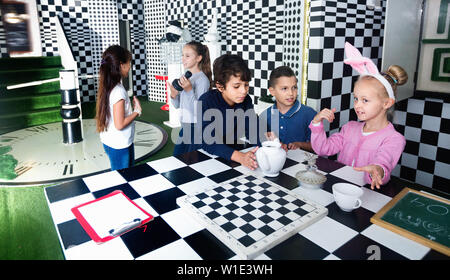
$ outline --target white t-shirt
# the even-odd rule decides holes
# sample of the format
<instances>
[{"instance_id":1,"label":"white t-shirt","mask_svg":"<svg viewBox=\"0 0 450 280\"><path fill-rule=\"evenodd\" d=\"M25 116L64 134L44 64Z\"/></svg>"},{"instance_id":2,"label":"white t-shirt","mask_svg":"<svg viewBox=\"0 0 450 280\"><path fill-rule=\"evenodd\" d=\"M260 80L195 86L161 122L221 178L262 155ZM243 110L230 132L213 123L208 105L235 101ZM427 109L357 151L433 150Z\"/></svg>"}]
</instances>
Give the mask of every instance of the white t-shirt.
<instances>
[{"instance_id":1,"label":"white t-shirt","mask_svg":"<svg viewBox=\"0 0 450 280\"><path fill-rule=\"evenodd\" d=\"M112 148L117 149L121 149L129 147L133 143L134 139L135 125L134 121L126 127L121 130L117 130L114 124L113 115L113 106L119 101L123 99L125 102L125 117L131 115L133 111L131 104L130 99L125 89L121 83L118 83L112 90L109 97L110 117L107 121L107 130L100 133L100 138L102 143Z\"/></svg>"}]
</instances>

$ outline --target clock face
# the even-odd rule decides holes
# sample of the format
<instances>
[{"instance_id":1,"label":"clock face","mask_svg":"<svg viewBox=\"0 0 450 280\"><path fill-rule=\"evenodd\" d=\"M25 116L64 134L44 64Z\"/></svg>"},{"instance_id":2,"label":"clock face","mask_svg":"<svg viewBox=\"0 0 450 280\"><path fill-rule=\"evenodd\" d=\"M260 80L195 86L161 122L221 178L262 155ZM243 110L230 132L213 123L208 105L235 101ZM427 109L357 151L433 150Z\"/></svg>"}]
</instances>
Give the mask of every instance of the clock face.
<instances>
[{"instance_id":1,"label":"clock face","mask_svg":"<svg viewBox=\"0 0 450 280\"><path fill-rule=\"evenodd\" d=\"M5 163L0 165L0 185L41 184L74 179L78 177L96 173L110 169L109 159L104 151L99 135L96 131L96 124L95 119L83 119L83 141L73 144L63 144L62 123L58 122L31 127L0 135L0 149L4 151L2 157ZM136 162L154 153L163 147L168 137L166 132L161 128L153 124L135 120L135 136L134 141ZM9 172L1 169L10 168L7 161L15 163L14 159L18 161L14 169L16 177L12 179L4 179L9 176L1 176Z\"/></svg>"}]
</instances>

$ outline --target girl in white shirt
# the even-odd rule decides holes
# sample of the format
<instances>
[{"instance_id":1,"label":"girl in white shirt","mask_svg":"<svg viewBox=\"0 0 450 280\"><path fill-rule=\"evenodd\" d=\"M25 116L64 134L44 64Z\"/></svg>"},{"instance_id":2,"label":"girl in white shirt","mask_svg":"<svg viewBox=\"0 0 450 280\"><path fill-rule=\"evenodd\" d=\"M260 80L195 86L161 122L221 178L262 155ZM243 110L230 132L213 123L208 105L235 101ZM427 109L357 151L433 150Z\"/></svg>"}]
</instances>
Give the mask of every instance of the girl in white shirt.
<instances>
[{"instance_id":1,"label":"girl in white shirt","mask_svg":"<svg viewBox=\"0 0 450 280\"><path fill-rule=\"evenodd\" d=\"M132 166L134 162L134 121L136 117L140 116L142 109L139 101L134 95L133 102L134 111L127 93L121 82L123 78L128 75L131 65L131 52L118 45L112 45L102 55L102 59L99 71L99 86L97 95L96 112L97 132L100 132L100 139L103 144L104 149L110 161L112 171L125 168Z\"/></svg>"}]
</instances>

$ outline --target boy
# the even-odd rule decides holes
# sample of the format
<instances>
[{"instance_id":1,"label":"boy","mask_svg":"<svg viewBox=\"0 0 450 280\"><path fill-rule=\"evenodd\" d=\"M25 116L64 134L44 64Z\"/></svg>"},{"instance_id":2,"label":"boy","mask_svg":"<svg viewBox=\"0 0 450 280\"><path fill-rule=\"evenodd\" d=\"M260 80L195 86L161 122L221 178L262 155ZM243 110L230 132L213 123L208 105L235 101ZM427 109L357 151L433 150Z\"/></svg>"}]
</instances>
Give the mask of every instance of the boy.
<instances>
[{"instance_id":1,"label":"boy","mask_svg":"<svg viewBox=\"0 0 450 280\"><path fill-rule=\"evenodd\" d=\"M260 116L260 121L267 123L267 130L273 137L278 135L280 141L285 149L302 149L308 151L313 151L311 147L310 138L311 132L308 126L317 113L311 108L300 103L297 99L297 94L298 90L297 83L297 79L292 69L287 66L281 66L272 71L269 80L269 93L276 98L276 104L264 111Z\"/></svg>"},{"instance_id":2,"label":"boy","mask_svg":"<svg viewBox=\"0 0 450 280\"><path fill-rule=\"evenodd\" d=\"M253 109L253 104L251 99L248 95L249 85L251 78L251 73L245 61L238 55L225 54L216 59L213 65L214 83L216 88L204 93L199 100L201 110L196 111L202 113L202 148L209 153L219 156L227 160L233 160L253 170L258 167L255 154L258 147L244 153L237 150L227 144L235 145L245 132L245 136L252 146L259 144L258 135L257 136L258 118Z\"/></svg>"}]
</instances>

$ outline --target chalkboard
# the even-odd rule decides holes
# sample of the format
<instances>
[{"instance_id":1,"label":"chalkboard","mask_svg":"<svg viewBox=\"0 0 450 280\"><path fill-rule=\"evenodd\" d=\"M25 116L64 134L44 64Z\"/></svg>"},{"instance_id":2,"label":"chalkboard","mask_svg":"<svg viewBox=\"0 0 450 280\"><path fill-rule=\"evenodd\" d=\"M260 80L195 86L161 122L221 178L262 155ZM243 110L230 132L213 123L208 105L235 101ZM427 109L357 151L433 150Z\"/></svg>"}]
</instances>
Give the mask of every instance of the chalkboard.
<instances>
[{"instance_id":1,"label":"chalkboard","mask_svg":"<svg viewBox=\"0 0 450 280\"><path fill-rule=\"evenodd\" d=\"M371 222L379 225L387 229L395 232L440 252L450 256L450 201L439 197L407 188L405 188L378 212L371 218Z\"/></svg>"}]
</instances>

